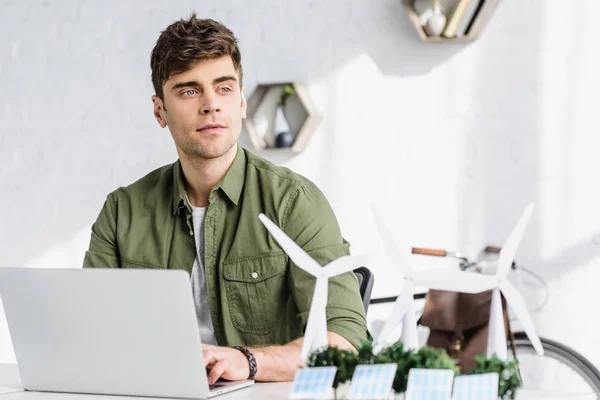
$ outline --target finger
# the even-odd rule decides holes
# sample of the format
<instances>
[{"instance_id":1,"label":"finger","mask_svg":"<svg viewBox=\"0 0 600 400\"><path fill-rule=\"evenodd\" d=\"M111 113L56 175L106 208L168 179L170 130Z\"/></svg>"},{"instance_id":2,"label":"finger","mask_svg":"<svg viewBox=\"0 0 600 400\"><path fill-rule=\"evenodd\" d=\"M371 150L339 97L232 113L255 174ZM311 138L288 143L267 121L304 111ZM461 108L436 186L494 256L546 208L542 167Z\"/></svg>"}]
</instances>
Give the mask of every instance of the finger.
<instances>
[{"instance_id":1,"label":"finger","mask_svg":"<svg viewBox=\"0 0 600 400\"><path fill-rule=\"evenodd\" d=\"M214 364L214 365L210 370L210 372L208 376L208 383L211 385L215 383L225 372L227 368L227 363L225 360L221 360Z\"/></svg>"},{"instance_id":2,"label":"finger","mask_svg":"<svg viewBox=\"0 0 600 400\"><path fill-rule=\"evenodd\" d=\"M207 367L211 366L217 362L218 360L217 356L215 352L211 350L203 350L203 355L205 367Z\"/></svg>"},{"instance_id":3,"label":"finger","mask_svg":"<svg viewBox=\"0 0 600 400\"><path fill-rule=\"evenodd\" d=\"M205 367L208 371L209 370L219 361L215 359L214 358L211 362L207 363L205 363Z\"/></svg>"}]
</instances>

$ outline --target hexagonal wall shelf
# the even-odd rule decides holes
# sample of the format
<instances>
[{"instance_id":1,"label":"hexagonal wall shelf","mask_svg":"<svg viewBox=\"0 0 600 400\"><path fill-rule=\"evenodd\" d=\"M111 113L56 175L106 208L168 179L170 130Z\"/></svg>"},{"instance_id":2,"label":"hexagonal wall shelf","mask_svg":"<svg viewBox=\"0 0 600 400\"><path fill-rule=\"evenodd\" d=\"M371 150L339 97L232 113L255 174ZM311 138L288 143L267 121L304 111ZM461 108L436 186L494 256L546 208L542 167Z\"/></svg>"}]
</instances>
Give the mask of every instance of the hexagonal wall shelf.
<instances>
[{"instance_id":1,"label":"hexagonal wall shelf","mask_svg":"<svg viewBox=\"0 0 600 400\"><path fill-rule=\"evenodd\" d=\"M289 151L297 153L303 151L312 135L322 120L311 98L307 89L303 84L296 82L286 82L282 83L259 84L248 99L247 118L243 120L244 127L254 147L258 150L270 150Z\"/></svg>"},{"instance_id":2,"label":"hexagonal wall shelf","mask_svg":"<svg viewBox=\"0 0 600 400\"><path fill-rule=\"evenodd\" d=\"M403 4L421 39L425 41L440 42L472 41L479 37L500 0L402 0Z\"/></svg>"}]
</instances>

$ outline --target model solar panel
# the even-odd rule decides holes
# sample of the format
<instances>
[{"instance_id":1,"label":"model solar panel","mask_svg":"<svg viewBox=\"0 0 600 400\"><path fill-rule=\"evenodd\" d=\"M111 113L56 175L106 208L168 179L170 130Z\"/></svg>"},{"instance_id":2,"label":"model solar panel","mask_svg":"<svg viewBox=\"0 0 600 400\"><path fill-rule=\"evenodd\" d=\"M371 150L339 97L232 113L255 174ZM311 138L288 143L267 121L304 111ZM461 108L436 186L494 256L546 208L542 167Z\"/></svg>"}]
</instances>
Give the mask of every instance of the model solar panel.
<instances>
[{"instance_id":1,"label":"model solar panel","mask_svg":"<svg viewBox=\"0 0 600 400\"><path fill-rule=\"evenodd\" d=\"M337 368L333 366L331 367L322 367L302 368L297 371L289 396L290 399L327 399L331 397L331 391Z\"/></svg>"},{"instance_id":2,"label":"model solar panel","mask_svg":"<svg viewBox=\"0 0 600 400\"><path fill-rule=\"evenodd\" d=\"M454 379L453 400L497 400L498 396L498 389L499 377L497 373L489 373L485 374L482 374L459 376Z\"/></svg>"},{"instance_id":3,"label":"model solar panel","mask_svg":"<svg viewBox=\"0 0 600 400\"><path fill-rule=\"evenodd\" d=\"M392 386L398 364L392 363L391 364L361 365L357 366L353 375L348 395L348 399L386 399L390 397Z\"/></svg>"},{"instance_id":4,"label":"model solar panel","mask_svg":"<svg viewBox=\"0 0 600 400\"><path fill-rule=\"evenodd\" d=\"M409 372L406 396L406 400L450 400L452 392L452 388L454 373L452 370L438 369L420 369L413 368Z\"/></svg>"}]
</instances>

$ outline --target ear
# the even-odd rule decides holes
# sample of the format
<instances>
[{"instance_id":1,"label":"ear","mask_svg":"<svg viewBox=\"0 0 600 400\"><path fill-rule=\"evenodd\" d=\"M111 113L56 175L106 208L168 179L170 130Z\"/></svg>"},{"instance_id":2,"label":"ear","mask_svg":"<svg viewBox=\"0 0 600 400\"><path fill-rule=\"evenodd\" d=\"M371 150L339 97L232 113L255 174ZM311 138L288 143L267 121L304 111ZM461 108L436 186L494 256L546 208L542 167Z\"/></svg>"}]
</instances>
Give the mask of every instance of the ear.
<instances>
[{"instance_id":1,"label":"ear","mask_svg":"<svg viewBox=\"0 0 600 400\"><path fill-rule=\"evenodd\" d=\"M165 128L167 125L165 113L165 110L163 102L158 96L154 95L152 97L154 115L161 128Z\"/></svg>"},{"instance_id":2,"label":"ear","mask_svg":"<svg viewBox=\"0 0 600 400\"><path fill-rule=\"evenodd\" d=\"M241 105L242 111L242 119L244 119L248 116L246 115L247 111L247 101L242 88L241 95L242 101Z\"/></svg>"}]
</instances>

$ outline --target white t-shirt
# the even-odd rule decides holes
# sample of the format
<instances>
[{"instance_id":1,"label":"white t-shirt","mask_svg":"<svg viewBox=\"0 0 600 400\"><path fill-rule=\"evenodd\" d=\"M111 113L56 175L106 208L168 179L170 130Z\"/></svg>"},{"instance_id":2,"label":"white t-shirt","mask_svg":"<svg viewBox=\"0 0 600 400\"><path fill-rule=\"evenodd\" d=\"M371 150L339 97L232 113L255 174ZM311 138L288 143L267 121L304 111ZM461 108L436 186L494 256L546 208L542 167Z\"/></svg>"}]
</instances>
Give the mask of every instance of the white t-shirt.
<instances>
[{"instance_id":1,"label":"white t-shirt","mask_svg":"<svg viewBox=\"0 0 600 400\"><path fill-rule=\"evenodd\" d=\"M193 224L193 228L196 246L196 257L193 265L191 277L192 290L195 304L198 323L201 340L203 344L217 345L211 318L204 272L204 220L207 207L197 207L191 206L192 210Z\"/></svg>"}]
</instances>

